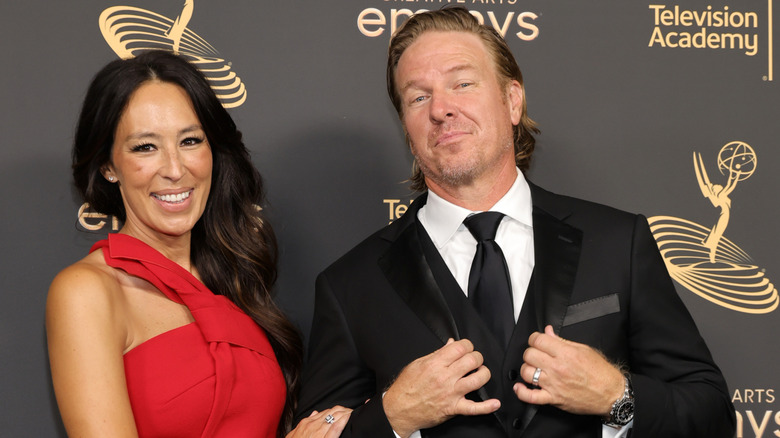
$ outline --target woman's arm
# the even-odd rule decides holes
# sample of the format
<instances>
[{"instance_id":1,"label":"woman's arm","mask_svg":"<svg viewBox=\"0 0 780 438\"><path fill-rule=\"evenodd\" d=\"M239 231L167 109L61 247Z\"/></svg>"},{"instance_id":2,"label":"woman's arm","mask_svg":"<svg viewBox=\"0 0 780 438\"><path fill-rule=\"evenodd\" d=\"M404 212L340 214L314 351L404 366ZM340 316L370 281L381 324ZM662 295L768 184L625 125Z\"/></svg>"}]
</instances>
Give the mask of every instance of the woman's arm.
<instances>
[{"instance_id":1,"label":"woman's arm","mask_svg":"<svg viewBox=\"0 0 780 438\"><path fill-rule=\"evenodd\" d=\"M137 433L126 386L123 362L123 351L127 341L126 319L124 313L125 308L118 282L110 273L88 263L80 262L59 273L50 287L47 301L46 318L49 357L54 388L61 415L69 436L88 437L136 437Z\"/></svg>"}]
</instances>

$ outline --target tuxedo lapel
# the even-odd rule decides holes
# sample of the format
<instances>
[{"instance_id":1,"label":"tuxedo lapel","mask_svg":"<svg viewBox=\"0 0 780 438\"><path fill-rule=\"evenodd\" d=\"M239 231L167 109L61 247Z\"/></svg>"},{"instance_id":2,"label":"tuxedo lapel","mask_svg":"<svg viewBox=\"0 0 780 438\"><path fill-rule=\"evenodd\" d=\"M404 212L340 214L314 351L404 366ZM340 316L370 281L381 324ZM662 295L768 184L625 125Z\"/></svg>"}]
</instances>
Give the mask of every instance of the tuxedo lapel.
<instances>
[{"instance_id":1,"label":"tuxedo lapel","mask_svg":"<svg viewBox=\"0 0 780 438\"><path fill-rule=\"evenodd\" d=\"M424 194L414 200L411 208L391 226L383 237L392 241L391 245L378 261L379 266L390 284L409 307L439 338L444 345L451 338L459 341L461 336L451 310L427 260L423 246L423 239L430 239L426 236L421 236L425 231L418 230L417 213L428 197ZM481 400L486 400L491 397L484 386L475 391ZM479 318L475 312L473 318ZM432 246L432 242L427 242ZM457 283L453 280L457 288Z\"/></svg>"},{"instance_id":2,"label":"tuxedo lapel","mask_svg":"<svg viewBox=\"0 0 780 438\"><path fill-rule=\"evenodd\" d=\"M536 330L543 330L545 325L550 324L559 333L573 289L578 265L583 232L565 223L565 219L570 213L556 196L537 187L529 182L533 204L533 222L535 265L527 302L532 304L536 323ZM379 259L378 263L389 283L410 308L445 344L448 338L459 339L460 334L448 305L425 256L420 235L416 229L417 213L426 200L427 195L421 195L413 203L405 215L388 227L382 237L391 242L389 248ZM529 333L515 333L507 351L506 363L522 363L522 355ZM521 431L526 428L538 410L538 406L528 405L522 415ZM483 386L478 395L484 400L489 396ZM518 324L516 331L530 326Z\"/></svg>"},{"instance_id":3,"label":"tuxedo lapel","mask_svg":"<svg viewBox=\"0 0 780 438\"><path fill-rule=\"evenodd\" d=\"M397 220L389 230L389 234L384 237L393 241L387 251L379 258L378 263L389 283L410 308L432 331L445 344L449 338L459 339L459 334L454 320L450 312L424 255L420 239L415 226L417 212L421 206L425 204L426 196L422 195L413 202L411 207L402 218Z\"/></svg>"},{"instance_id":4,"label":"tuxedo lapel","mask_svg":"<svg viewBox=\"0 0 780 438\"><path fill-rule=\"evenodd\" d=\"M534 207L533 217L535 263L534 272L534 293L538 330L543 331L545 325L551 324L557 334L561 331L566 310L572 293L578 265L582 239L582 232L555 218L539 208Z\"/></svg>"},{"instance_id":5,"label":"tuxedo lapel","mask_svg":"<svg viewBox=\"0 0 780 438\"><path fill-rule=\"evenodd\" d=\"M560 332L573 289L577 271L582 241L582 231L567 224L564 220L571 214L554 196L529 182L532 197L533 209L532 217L533 223L535 264L528 293L534 295L526 298L526 303L533 303L537 330L542 332L547 324L552 325L556 334ZM530 334L514 333L507 359L517 363L522 363L522 352ZM527 405L522 417L521 431L525 429L538 411L538 405ZM516 330L526 325L518 323ZM513 358L509 355L520 355Z\"/></svg>"},{"instance_id":6,"label":"tuxedo lapel","mask_svg":"<svg viewBox=\"0 0 780 438\"><path fill-rule=\"evenodd\" d=\"M548 192L529 182L532 196L535 264L533 276L538 330L542 331L547 324L552 325L556 333L559 333L572 295L578 267L583 237L582 231L568 224L567 219L572 213L571 208L565 197Z\"/></svg>"},{"instance_id":7,"label":"tuxedo lapel","mask_svg":"<svg viewBox=\"0 0 780 438\"><path fill-rule=\"evenodd\" d=\"M448 311L458 328L459 334L470 340L478 351L483 355L484 364L490 369L499 369L504 354L503 350L480 316L473 307L455 279L422 225L418 221L415 225L427 263L446 303ZM486 400L490 398L501 398L500 376L491 376L489 381L477 390L476 394L480 400ZM494 413L500 424L502 421L499 415Z\"/></svg>"},{"instance_id":8,"label":"tuxedo lapel","mask_svg":"<svg viewBox=\"0 0 780 438\"><path fill-rule=\"evenodd\" d=\"M557 333L559 332L572 294L578 266L582 240L582 232L566 223L564 219L571 214L554 196L529 182L533 204L532 220L533 224L535 265L527 293L533 295L526 297L520 317L526 312L529 304L533 307L532 326L518 323L513 334L506 359L511 363L521 360L521 353L514 355L518 350L522 351L527 344L529 326L532 330L543 331L546 324L551 324Z\"/></svg>"}]
</instances>

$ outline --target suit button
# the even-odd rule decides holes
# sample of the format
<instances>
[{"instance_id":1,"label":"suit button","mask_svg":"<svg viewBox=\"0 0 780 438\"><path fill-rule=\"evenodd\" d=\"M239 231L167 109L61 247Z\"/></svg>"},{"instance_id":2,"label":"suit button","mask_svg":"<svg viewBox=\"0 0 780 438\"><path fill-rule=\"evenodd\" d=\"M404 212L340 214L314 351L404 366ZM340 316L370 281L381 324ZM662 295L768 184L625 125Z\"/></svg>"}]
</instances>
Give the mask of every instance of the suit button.
<instances>
[{"instance_id":1,"label":"suit button","mask_svg":"<svg viewBox=\"0 0 780 438\"><path fill-rule=\"evenodd\" d=\"M512 425L514 429L520 429L522 425L521 419L519 418L515 418L513 421Z\"/></svg>"},{"instance_id":2,"label":"suit button","mask_svg":"<svg viewBox=\"0 0 780 438\"><path fill-rule=\"evenodd\" d=\"M514 369L513 369L508 372L508 379L511 381L516 381L516 380L518 376L518 371Z\"/></svg>"}]
</instances>

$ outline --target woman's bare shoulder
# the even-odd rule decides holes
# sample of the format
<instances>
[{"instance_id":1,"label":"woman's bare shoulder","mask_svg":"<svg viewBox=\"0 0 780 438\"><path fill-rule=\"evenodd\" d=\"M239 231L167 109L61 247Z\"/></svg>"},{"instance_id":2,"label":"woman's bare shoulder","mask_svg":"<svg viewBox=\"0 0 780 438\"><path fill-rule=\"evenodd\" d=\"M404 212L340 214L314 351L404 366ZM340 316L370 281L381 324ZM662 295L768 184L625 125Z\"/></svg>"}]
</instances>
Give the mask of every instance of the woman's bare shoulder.
<instances>
[{"instance_id":1,"label":"woman's bare shoulder","mask_svg":"<svg viewBox=\"0 0 780 438\"><path fill-rule=\"evenodd\" d=\"M98 250L59 272L50 285L47 301L47 313L60 311L84 313L101 312L108 312L113 313L117 305L122 305L120 282L115 269L107 265L103 259L102 250Z\"/></svg>"},{"instance_id":2,"label":"woman's bare shoulder","mask_svg":"<svg viewBox=\"0 0 780 438\"><path fill-rule=\"evenodd\" d=\"M101 251L97 251L64 269L57 275L50 286L47 300L46 317L47 340L53 384L64 423L71 435L87 436L120 436L119 431L129 431L122 436L136 435L124 377L123 352L127 344L127 325L125 300L117 277L119 271L105 264ZM103 432L105 428L113 431L107 435Z\"/></svg>"}]
</instances>

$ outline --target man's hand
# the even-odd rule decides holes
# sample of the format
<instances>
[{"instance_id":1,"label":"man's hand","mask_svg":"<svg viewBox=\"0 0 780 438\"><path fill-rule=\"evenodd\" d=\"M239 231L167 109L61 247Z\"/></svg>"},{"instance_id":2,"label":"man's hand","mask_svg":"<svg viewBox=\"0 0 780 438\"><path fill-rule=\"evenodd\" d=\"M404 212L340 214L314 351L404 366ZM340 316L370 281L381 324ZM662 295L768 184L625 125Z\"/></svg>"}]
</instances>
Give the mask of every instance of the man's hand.
<instances>
[{"instance_id":1,"label":"man's hand","mask_svg":"<svg viewBox=\"0 0 780 438\"><path fill-rule=\"evenodd\" d=\"M530 389L521 383L517 383L513 388L519 399L524 402L538 405L549 404L571 413L605 416L609 414L612 405L624 392L624 378L622 372L608 361L601 353L589 346L559 338L549 324L543 333L535 332L529 338L529 347L524 353L524 363L521 367L520 374L525 381L532 384L533 376L537 368L542 370L535 389Z\"/></svg>"},{"instance_id":2,"label":"man's hand","mask_svg":"<svg viewBox=\"0 0 780 438\"><path fill-rule=\"evenodd\" d=\"M384 411L394 431L403 438L407 438L414 431L435 426L457 415L480 415L493 413L501 406L497 398L478 402L466 399L465 395L483 386L490 379L490 371L483 365L483 358L470 341L464 339L456 342L450 339L445 346L426 356L417 359L406 366L384 395L383 402Z\"/></svg>"}]
</instances>

